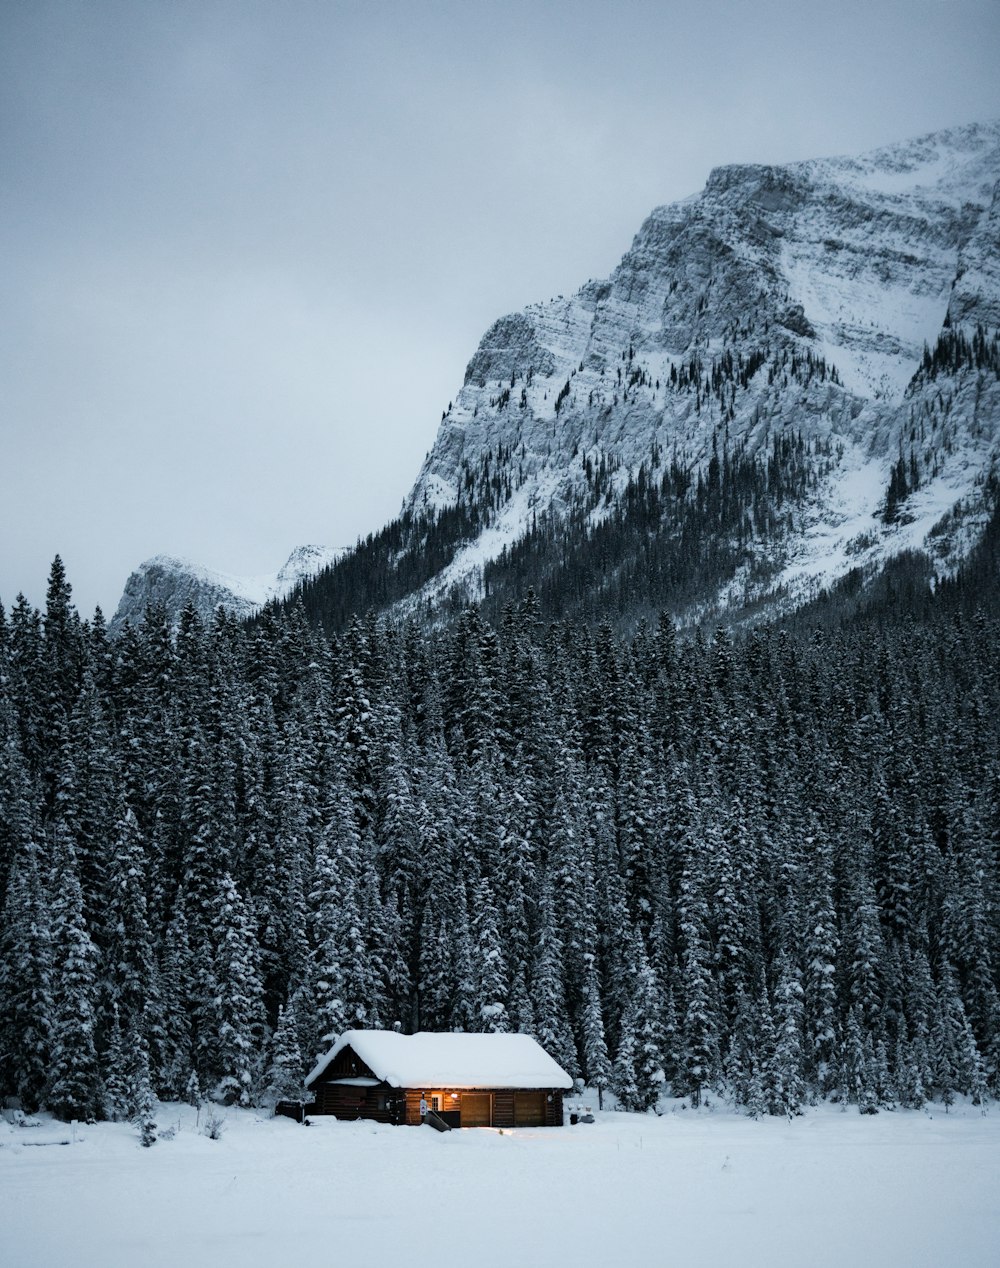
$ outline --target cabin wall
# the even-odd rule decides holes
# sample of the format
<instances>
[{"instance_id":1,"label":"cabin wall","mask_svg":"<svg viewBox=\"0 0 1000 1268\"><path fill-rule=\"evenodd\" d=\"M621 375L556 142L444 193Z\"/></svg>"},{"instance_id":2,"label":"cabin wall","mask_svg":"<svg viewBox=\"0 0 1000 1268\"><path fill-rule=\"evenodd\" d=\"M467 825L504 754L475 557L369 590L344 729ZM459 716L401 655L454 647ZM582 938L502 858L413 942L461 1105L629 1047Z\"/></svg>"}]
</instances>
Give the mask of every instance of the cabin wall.
<instances>
[{"instance_id":1,"label":"cabin wall","mask_svg":"<svg viewBox=\"0 0 1000 1268\"><path fill-rule=\"evenodd\" d=\"M563 1090L558 1089L552 1091L546 1102L546 1114L545 1125L560 1127L564 1125L563 1099L564 1095Z\"/></svg>"},{"instance_id":2,"label":"cabin wall","mask_svg":"<svg viewBox=\"0 0 1000 1268\"><path fill-rule=\"evenodd\" d=\"M515 1124L514 1107L514 1101L515 1093L511 1090L499 1090L494 1093L493 1110L493 1126L500 1128L513 1128Z\"/></svg>"},{"instance_id":3,"label":"cabin wall","mask_svg":"<svg viewBox=\"0 0 1000 1268\"><path fill-rule=\"evenodd\" d=\"M398 1123L402 1121L404 1101L402 1092L385 1084L372 1088L322 1082L316 1084L312 1090L315 1100L308 1108L309 1113L319 1115L331 1115L339 1119L352 1120L363 1119L387 1123Z\"/></svg>"},{"instance_id":4,"label":"cabin wall","mask_svg":"<svg viewBox=\"0 0 1000 1268\"><path fill-rule=\"evenodd\" d=\"M421 1120L420 1111L420 1103L422 1096L426 1091L428 1105L433 1107L432 1095L439 1094L443 1097L442 1106L444 1111L450 1113L458 1109L460 1101L449 1101L449 1090L440 1088L422 1088L420 1089L405 1089L405 1123L409 1125L420 1125Z\"/></svg>"},{"instance_id":5,"label":"cabin wall","mask_svg":"<svg viewBox=\"0 0 1000 1268\"><path fill-rule=\"evenodd\" d=\"M495 1089L480 1089L493 1093L492 1126L499 1128L513 1128L519 1124L535 1126L563 1126L563 1090L539 1089L533 1090ZM405 1089L405 1124L420 1125L420 1102L422 1094L426 1091L428 1102L432 1104L431 1098L435 1093L442 1094L445 1112L460 1108L462 1090L437 1088ZM529 1123L525 1122L517 1109L518 1098L524 1098L521 1102L522 1107L528 1099L541 1099L542 1110L540 1115L532 1115ZM453 1102L451 1098L451 1091L455 1091L457 1099Z\"/></svg>"}]
</instances>

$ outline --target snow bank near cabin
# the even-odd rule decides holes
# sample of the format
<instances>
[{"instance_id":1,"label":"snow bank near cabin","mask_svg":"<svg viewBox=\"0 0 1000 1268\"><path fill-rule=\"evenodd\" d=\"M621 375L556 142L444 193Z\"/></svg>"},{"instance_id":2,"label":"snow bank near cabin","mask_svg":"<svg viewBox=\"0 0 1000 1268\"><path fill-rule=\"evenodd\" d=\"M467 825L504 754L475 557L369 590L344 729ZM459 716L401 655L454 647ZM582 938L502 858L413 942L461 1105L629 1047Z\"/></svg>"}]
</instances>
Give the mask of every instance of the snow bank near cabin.
<instances>
[{"instance_id":1,"label":"snow bank near cabin","mask_svg":"<svg viewBox=\"0 0 1000 1268\"><path fill-rule=\"evenodd\" d=\"M796 1120L753 1121L729 1112L674 1111L661 1117L598 1112L596 1124L552 1129L433 1131L322 1119L310 1127L230 1109L220 1141L199 1135L191 1108L165 1104L158 1115L160 1127L181 1123L175 1138L144 1151L127 1125L106 1124L78 1129L78 1144L29 1148L30 1139L68 1137L61 1125L13 1129L0 1122L0 1226L3 1263L11 1268L47 1268L64 1263L96 1268L226 1268L247 1268L414 1265L546 1268L651 1265L828 1268L867 1264L888 1268L995 1266L1000 1238L1000 1114L967 1107L866 1116L825 1105Z\"/></svg>"}]
</instances>

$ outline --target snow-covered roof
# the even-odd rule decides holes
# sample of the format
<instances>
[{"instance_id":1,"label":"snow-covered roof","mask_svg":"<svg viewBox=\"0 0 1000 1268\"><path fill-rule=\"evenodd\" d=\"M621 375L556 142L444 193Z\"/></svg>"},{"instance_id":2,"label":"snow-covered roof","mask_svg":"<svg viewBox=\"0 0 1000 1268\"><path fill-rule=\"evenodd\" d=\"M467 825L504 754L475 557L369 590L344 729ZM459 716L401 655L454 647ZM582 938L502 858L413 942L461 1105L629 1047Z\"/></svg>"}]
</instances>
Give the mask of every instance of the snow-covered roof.
<instances>
[{"instance_id":1,"label":"snow-covered roof","mask_svg":"<svg viewBox=\"0 0 1000 1268\"><path fill-rule=\"evenodd\" d=\"M421 1033L406 1035L393 1031L352 1030L343 1033L330 1051L320 1059L306 1079L308 1086L318 1079L342 1050L349 1046L377 1077L391 1086L405 1088L572 1088L572 1079L541 1047L532 1036L520 1034Z\"/></svg>"}]
</instances>

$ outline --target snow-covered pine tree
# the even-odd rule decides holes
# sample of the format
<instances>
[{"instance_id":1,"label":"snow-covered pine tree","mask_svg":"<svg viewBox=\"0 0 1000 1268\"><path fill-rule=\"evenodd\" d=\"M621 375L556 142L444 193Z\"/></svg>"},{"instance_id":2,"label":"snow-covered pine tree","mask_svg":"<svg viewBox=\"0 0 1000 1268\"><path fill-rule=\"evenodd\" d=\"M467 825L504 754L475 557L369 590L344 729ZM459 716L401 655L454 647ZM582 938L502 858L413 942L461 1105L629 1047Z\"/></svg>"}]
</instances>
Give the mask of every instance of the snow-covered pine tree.
<instances>
[{"instance_id":1,"label":"snow-covered pine tree","mask_svg":"<svg viewBox=\"0 0 1000 1268\"><path fill-rule=\"evenodd\" d=\"M758 1040L752 1003L741 988L737 994L734 1019L723 1061L723 1070L729 1093L736 1104L749 1104L750 1085L754 1071L754 1055Z\"/></svg>"},{"instance_id":2,"label":"snow-covered pine tree","mask_svg":"<svg viewBox=\"0 0 1000 1268\"><path fill-rule=\"evenodd\" d=\"M803 848L803 871L805 886L804 980L805 1030L804 1052L807 1074L822 1096L828 1094L836 1082L835 1049L837 1031L836 986L835 978L839 940L833 896L832 856L829 838L814 814Z\"/></svg>"},{"instance_id":3,"label":"snow-covered pine tree","mask_svg":"<svg viewBox=\"0 0 1000 1268\"><path fill-rule=\"evenodd\" d=\"M139 1131L140 1142L145 1148L153 1145L157 1138L157 1103L151 1084L148 1047L140 1029L134 1023L128 1030L128 1047L131 1060L130 1079L131 1116Z\"/></svg>"},{"instance_id":4,"label":"snow-covered pine tree","mask_svg":"<svg viewBox=\"0 0 1000 1268\"><path fill-rule=\"evenodd\" d=\"M0 1066L4 1086L13 1089L28 1112L39 1108L50 1073L54 1017L52 990L52 949L49 905L40 872L40 850L31 837L20 843L10 871L0 927Z\"/></svg>"},{"instance_id":5,"label":"snow-covered pine tree","mask_svg":"<svg viewBox=\"0 0 1000 1268\"><path fill-rule=\"evenodd\" d=\"M196 988L189 936L184 892L181 888L177 893L173 913L162 938L160 982L163 1020L162 1037L156 1046L152 1060L156 1085L169 1099L182 1097L194 1070L194 1047L192 1029L191 993Z\"/></svg>"},{"instance_id":6,"label":"snow-covered pine tree","mask_svg":"<svg viewBox=\"0 0 1000 1268\"><path fill-rule=\"evenodd\" d=\"M546 882L543 887L540 908L541 923L538 934L536 963L533 978L532 1002L535 1015L535 1036L541 1045L571 1077L576 1078L579 1073L579 1063L566 1005L562 968L562 951L556 924L551 884Z\"/></svg>"},{"instance_id":7,"label":"snow-covered pine tree","mask_svg":"<svg viewBox=\"0 0 1000 1268\"><path fill-rule=\"evenodd\" d=\"M488 882L481 879L473 889L474 925L476 944L475 961L478 972L478 1030L495 1033L506 1033L510 1028L506 1005L507 995L507 968L499 935L493 892Z\"/></svg>"},{"instance_id":8,"label":"snow-covered pine tree","mask_svg":"<svg viewBox=\"0 0 1000 1268\"><path fill-rule=\"evenodd\" d=\"M632 1024L635 1035L635 1072L638 1097L638 1108L645 1109L653 1108L664 1089L665 1079L660 1022L661 992L655 973L647 957L639 929L634 932L630 957L635 967L633 982Z\"/></svg>"},{"instance_id":9,"label":"snow-covered pine tree","mask_svg":"<svg viewBox=\"0 0 1000 1268\"><path fill-rule=\"evenodd\" d=\"M439 912L432 894L425 908L420 929L418 982L419 1023L420 1029L437 1030L446 1028L450 1017L452 989L451 961L447 923L443 914Z\"/></svg>"},{"instance_id":10,"label":"snow-covered pine tree","mask_svg":"<svg viewBox=\"0 0 1000 1268\"><path fill-rule=\"evenodd\" d=\"M633 1111L644 1108L639 1086L636 1066L637 1058L637 1039L635 1007L628 1006L622 1019L618 1048L611 1072L610 1087L618 1102L620 1108Z\"/></svg>"},{"instance_id":11,"label":"snow-covered pine tree","mask_svg":"<svg viewBox=\"0 0 1000 1268\"><path fill-rule=\"evenodd\" d=\"M603 1108L603 1093L610 1086L611 1064L606 1042L597 975L592 959L588 967L580 1028L582 1037L581 1051L583 1075L587 1085L597 1089L599 1108Z\"/></svg>"},{"instance_id":12,"label":"snow-covered pine tree","mask_svg":"<svg viewBox=\"0 0 1000 1268\"><path fill-rule=\"evenodd\" d=\"M98 954L85 925L82 892L73 842L63 822L56 824L55 861L51 885L52 935L52 1020L49 1080L45 1093L45 1103L57 1116L66 1119L93 1119L98 1111L100 1082L95 1033L96 978Z\"/></svg>"},{"instance_id":13,"label":"snow-covered pine tree","mask_svg":"<svg viewBox=\"0 0 1000 1268\"><path fill-rule=\"evenodd\" d=\"M103 1060L104 1079L101 1103L103 1117L114 1122L123 1121L131 1117L132 1110L131 1081L131 1056L125 1052L118 1005L114 1002L111 1007L111 1018Z\"/></svg>"},{"instance_id":14,"label":"snow-covered pine tree","mask_svg":"<svg viewBox=\"0 0 1000 1268\"><path fill-rule=\"evenodd\" d=\"M271 1042L271 1057L266 1076L263 1101L274 1110L277 1105L284 1102L294 1105L303 1105L311 1098L304 1084L305 1069L298 1041L298 1030L294 1004L290 1003L287 1007L279 1008L278 1021Z\"/></svg>"},{"instance_id":15,"label":"snow-covered pine tree","mask_svg":"<svg viewBox=\"0 0 1000 1268\"><path fill-rule=\"evenodd\" d=\"M371 854L359 836L353 803L344 785L335 780L328 789L324 812L326 825L318 842L309 899L313 940L315 947L312 975L316 994L316 1008L322 1044L330 1045L345 1028L379 1026L379 985L370 950L362 886L371 865Z\"/></svg>"},{"instance_id":16,"label":"snow-covered pine tree","mask_svg":"<svg viewBox=\"0 0 1000 1268\"><path fill-rule=\"evenodd\" d=\"M448 941L451 952L451 977L452 987L448 1028L454 1031L479 1031L483 1022L477 997L476 972L465 885L460 883L456 888L451 906L452 910L449 926Z\"/></svg>"},{"instance_id":17,"label":"snow-covered pine tree","mask_svg":"<svg viewBox=\"0 0 1000 1268\"><path fill-rule=\"evenodd\" d=\"M411 1016L412 981L408 959L412 933L407 927L408 921L401 907L398 893L390 890L384 900L380 897L377 877L373 869L364 892L365 921L371 932L371 960L377 983L376 992L379 1002L379 1012L383 1019L402 1020Z\"/></svg>"},{"instance_id":18,"label":"snow-covered pine tree","mask_svg":"<svg viewBox=\"0 0 1000 1268\"><path fill-rule=\"evenodd\" d=\"M859 1112L863 1114L874 1114L878 1112L878 1092L872 1051L870 1045L866 1052L865 1036L862 1027L859 1007L855 1006L850 1010L842 1044L841 1060L842 1066L841 1081L849 1100L857 1104Z\"/></svg>"},{"instance_id":19,"label":"snow-covered pine tree","mask_svg":"<svg viewBox=\"0 0 1000 1268\"><path fill-rule=\"evenodd\" d=\"M536 1026L534 1009L527 989L523 967L519 967L514 973L508 997L508 1013L512 1031L517 1033L534 1034Z\"/></svg>"},{"instance_id":20,"label":"snow-covered pine tree","mask_svg":"<svg viewBox=\"0 0 1000 1268\"><path fill-rule=\"evenodd\" d=\"M774 1101L777 1111L791 1118L800 1112L805 1096L805 1087L802 1070L803 1062L803 991L801 975L798 967L785 952L780 952L777 965L778 977L775 989L774 1014L775 1042L772 1069L773 1073Z\"/></svg>"},{"instance_id":21,"label":"snow-covered pine tree","mask_svg":"<svg viewBox=\"0 0 1000 1268\"><path fill-rule=\"evenodd\" d=\"M127 1013L152 1017L160 1012L157 976L146 898L144 851L137 820L130 807L119 804L111 856L107 870L106 885L107 901L103 924L107 932L104 956L104 969L112 999Z\"/></svg>"},{"instance_id":22,"label":"snow-covered pine tree","mask_svg":"<svg viewBox=\"0 0 1000 1268\"><path fill-rule=\"evenodd\" d=\"M218 947L215 964L215 976L217 981L215 1050L217 1063L213 1095L216 1100L247 1106L254 1103L263 1048L263 990L257 962L258 953L252 918L230 875L224 872L218 886Z\"/></svg>"},{"instance_id":23,"label":"snow-covered pine tree","mask_svg":"<svg viewBox=\"0 0 1000 1268\"><path fill-rule=\"evenodd\" d=\"M681 843L683 862L679 900L679 918L682 952L682 987L685 1004L678 1090L690 1095L695 1106L701 1103L703 1090L712 1085L720 1075L719 1026L715 984L711 974L711 950L708 926L709 913L703 885L702 866L699 843L691 835Z\"/></svg>"},{"instance_id":24,"label":"snow-covered pine tree","mask_svg":"<svg viewBox=\"0 0 1000 1268\"><path fill-rule=\"evenodd\" d=\"M33 786L23 757L18 717L9 691L10 675L9 656L4 648L0 653L0 683L8 688L0 697L0 910L7 891L8 880L17 858L29 849L30 842L39 836L36 808L33 804ZM6 629L5 619L1 628Z\"/></svg>"},{"instance_id":25,"label":"snow-covered pine tree","mask_svg":"<svg viewBox=\"0 0 1000 1268\"><path fill-rule=\"evenodd\" d=\"M881 1034L883 1025L883 997L882 978L885 970L886 952L880 929L878 911L873 890L867 877L863 874L857 879L847 924L846 941L850 956L848 993L851 1005L859 1007L865 1030Z\"/></svg>"}]
</instances>

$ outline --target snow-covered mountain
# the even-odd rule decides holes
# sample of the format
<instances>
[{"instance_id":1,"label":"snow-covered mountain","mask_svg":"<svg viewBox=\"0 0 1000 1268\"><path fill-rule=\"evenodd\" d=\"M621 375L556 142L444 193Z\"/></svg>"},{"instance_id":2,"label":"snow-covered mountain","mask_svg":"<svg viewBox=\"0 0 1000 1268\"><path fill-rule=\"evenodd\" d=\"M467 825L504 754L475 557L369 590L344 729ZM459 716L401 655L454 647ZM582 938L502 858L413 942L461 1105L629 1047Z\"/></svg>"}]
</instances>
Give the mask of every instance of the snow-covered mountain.
<instances>
[{"instance_id":1,"label":"snow-covered mountain","mask_svg":"<svg viewBox=\"0 0 1000 1268\"><path fill-rule=\"evenodd\" d=\"M191 602L202 618L208 620L220 606L241 619L251 616L269 601L286 597L300 582L312 578L334 562L344 552L337 548L313 545L297 547L278 572L256 577L240 577L209 569L188 560L166 555L157 555L141 563L129 577L110 627L112 633L120 632L126 622L141 620L147 606L152 603L163 605L171 622L176 623L184 607Z\"/></svg>"},{"instance_id":2,"label":"snow-covered mountain","mask_svg":"<svg viewBox=\"0 0 1000 1268\"><path fill-rule=\"evenodd\" d=\"M480 599L499 609L531 584L550 611L628 620L665 608L683 620L775 613L797 606L849 572L866 579L907 549L925 552L938 574L950 573L979 536L998 499L995 470L1000 442L1000 121L946 130L854 158L823 159L780 166L736 165L713 170L702 193L653 211L611 277L497 320L482 337L399 518L303 587L307 610L331 629L371 608L433 620ZM148 561L130 578L115 624L159 598L176 614L190 596L204 612L221 604L242 616L332 561L326 553L292 569L297 553L278 577L243 581L162 557Z\"/></svg>"},{"instance_id":3,"label":"snow-covered mountain","mask_svg":"<svg viewBox=\"0 0 1000 1268\"><path fill-rule=\"evenodd\" d=\"M652 212L612 277L499 319L485 332L407 502L412 514L480 500L477 532L399 610L426 610L461 592L482 598L486 564L506 557L545 511L553 521L583 507L591 529L614 510L644 463L649 479L670 459L695 478L724 447L762 461L780 435L802 437L810 457L809 489L781 519L780 532L751 532L744 564L707 603L711 611L755 601L788 607L854 567L870 572L904 548L923 548L947 571L976 536L987 512L984 485L1000 436L1000 382L995 371L1000 313L1000 121L950 129L855 158L718 168L698 195ZM603 463L611 474L595 502L591 475ZM905 480L886 500L902 458ZM980 328L980 351L962 352ZM933 365L922 363L943 338Z\"/></svg>"}]
</instances>

